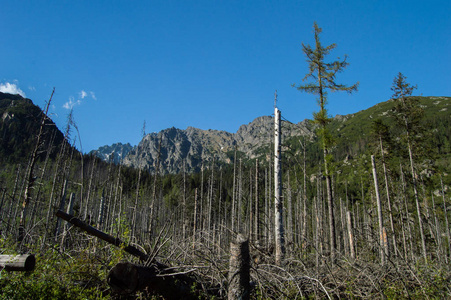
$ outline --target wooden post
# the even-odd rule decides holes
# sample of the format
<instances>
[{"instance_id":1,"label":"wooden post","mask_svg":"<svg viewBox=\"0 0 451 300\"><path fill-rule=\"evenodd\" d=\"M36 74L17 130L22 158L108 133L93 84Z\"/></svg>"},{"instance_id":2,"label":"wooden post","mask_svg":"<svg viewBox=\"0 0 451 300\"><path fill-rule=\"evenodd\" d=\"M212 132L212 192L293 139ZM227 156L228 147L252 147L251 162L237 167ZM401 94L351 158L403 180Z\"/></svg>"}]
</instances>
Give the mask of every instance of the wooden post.
<instances>
[{"instance_id":1,"label":"wooden post","mask_svg":"<svg viewBox=\"0 0 451 300\"><path fill-rule=\"evenodd\" d=\"M249 243L248 239L246 239L240 234L239 234L235 243L231 242L231 255L230 259L228 279L229 283L228 292L228 299L231 300L236 299L240 299L245 300L250 299L250 264Z\"/></svg>"},{"instance_id":2,"label":"wooden post","mask_svg":"<svg viewBox=\"0 0 451 300\"><path fill-rule=\"evenodd\" d=\"M4 269L8 271L30 271L34 270L35 266L35 256L32 254L26 254L22 255L0 255L0 270Z\"/></svg>"}]
</instances>

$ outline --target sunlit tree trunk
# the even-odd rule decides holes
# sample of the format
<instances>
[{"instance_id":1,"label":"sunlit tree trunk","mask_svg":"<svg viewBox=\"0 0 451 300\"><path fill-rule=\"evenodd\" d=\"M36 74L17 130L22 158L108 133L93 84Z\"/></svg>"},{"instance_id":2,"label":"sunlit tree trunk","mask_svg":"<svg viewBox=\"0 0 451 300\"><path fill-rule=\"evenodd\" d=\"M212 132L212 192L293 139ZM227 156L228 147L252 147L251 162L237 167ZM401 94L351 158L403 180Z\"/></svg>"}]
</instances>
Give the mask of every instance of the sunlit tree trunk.
<instances>
[{"instance_id":1,"label":"sunlit tree trunk","mask_svg":"<svg viewBox=\"0 0 451 300\"><path fill-rule=\"evenodd\" d=\"M372 168L374 183L376 199L378 216L379 230L379 241L380 245L379 246L380 250L381 264L384 265L386 260L384 255L387 255L387 246L385 243L384 232L383 223L382 206L380 197L378 189L378 181L375 162L374 155L371 155Z\"/></svg>"},{"instance_id":2,"label":"sunlit tree trunk","mask_svg":"<svg viewBox=\"0 0 451 300\"><path fill-rule=\"evenodd\" d=\"M275 252L276 264L281 265L285 255L285 243L284 239L283 216L283 203L281 197L281 169L280 165L281 147L280 140L281 136L280 125L280 112L276 106L275 111L275 126L274 137L275 145L274 151L275 155L274 164L274 184L275 222Z\"/></svg>"}]
</instances>

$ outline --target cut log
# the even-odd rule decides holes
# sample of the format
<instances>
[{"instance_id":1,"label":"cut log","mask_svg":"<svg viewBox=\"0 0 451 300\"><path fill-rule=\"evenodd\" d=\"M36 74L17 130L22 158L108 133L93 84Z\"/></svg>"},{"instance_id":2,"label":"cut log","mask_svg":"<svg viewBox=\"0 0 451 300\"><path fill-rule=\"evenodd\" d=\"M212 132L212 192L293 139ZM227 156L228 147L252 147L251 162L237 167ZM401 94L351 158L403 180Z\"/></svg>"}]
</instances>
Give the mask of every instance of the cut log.
<instances>
[{"instance_id":1,"label":"cut log","mask_svg":"<svg viewBox=\"0 0 451 300\"><path fill-rule=\"evenodd\" d=\"M194 285L194 280L183 274L176 274L172 275L167 273L164 269L160 269L157 265L146 266L138 265L127 262L122 262L115 265L110 271L107 277L107 282L114 292L120 294L128 294L143 290L147 290L149 293L161 295L166 299L198 299L199 295L191 290Z\"/></svg>"},{"instance_id":2,"label":"cut log","mask_svg":"<svg viewBox=\"0 0 451 300\"><path fill-rule=\"evenodd\" d=\"M34 270L35 266L35 256L32 254L26 254L22 255L0 255L0 269L4 269L8 271L30 271Z\"/></svg>"}]
</instances>

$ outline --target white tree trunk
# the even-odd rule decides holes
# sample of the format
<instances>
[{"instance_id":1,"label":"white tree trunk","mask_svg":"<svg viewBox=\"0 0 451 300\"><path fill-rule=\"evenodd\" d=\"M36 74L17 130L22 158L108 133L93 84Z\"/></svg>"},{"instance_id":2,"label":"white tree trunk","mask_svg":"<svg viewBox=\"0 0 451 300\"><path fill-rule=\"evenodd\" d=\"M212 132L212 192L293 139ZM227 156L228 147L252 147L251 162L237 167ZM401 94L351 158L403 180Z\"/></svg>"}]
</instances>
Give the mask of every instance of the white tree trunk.
<instances>
[{"instance_id":1,"label":"white tree trunk","mask_svg":"<svg viewBox=\"0 0 451 300\"><path fill-rule=\"evenodd\" d=\"M283 212L283 203L281 197L281 175L280 158L281 154L280 133L280 121L281 117L280 112L276 106L275 111L275 115L274 148L275 155L274 164L274 188L275 210L275 249L276 251L275 256L277 265L281 265L285 253L284 242Z\"/></svg>"}]
</instances>

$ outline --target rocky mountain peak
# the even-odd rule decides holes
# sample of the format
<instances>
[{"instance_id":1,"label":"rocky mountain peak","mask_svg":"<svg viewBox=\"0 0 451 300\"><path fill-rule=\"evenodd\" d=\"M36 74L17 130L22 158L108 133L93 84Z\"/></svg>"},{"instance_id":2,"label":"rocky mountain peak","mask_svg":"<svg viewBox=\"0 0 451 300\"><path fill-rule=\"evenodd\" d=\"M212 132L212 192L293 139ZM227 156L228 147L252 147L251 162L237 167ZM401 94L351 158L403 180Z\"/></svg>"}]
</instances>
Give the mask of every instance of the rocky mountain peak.
<instances>
[{"instance_id":1,"label":"rocky mountain peak","mask_svg":"<svg viewBox=\"0 0 451 300\"><path fill-rule=\"evenodd\" d=\"M257 118L248 124L240 126L236 133L231 133L219 130L204 130L192 127L183 130L172 127L156 133L147 134L135 148L130 151L123 161L124 165L142 168L154 172L158 164L160 173L175 173L180 172L183 168L183 163L186 163L186 170L190 172L199 171L203 162L211 161L213 159L220 162L231 163L231 154L235 148L239 151L244 153L248 158L256 158L259 154L258 150L263 147L267 147L271 144L273 134L274 118L270 116L263 116ZM292 124L287 122L283 122L283 129L282 133L284 137L300 135L313 136L312 125L306 120L297 124Z\"/></svg>"}]
</instances>

